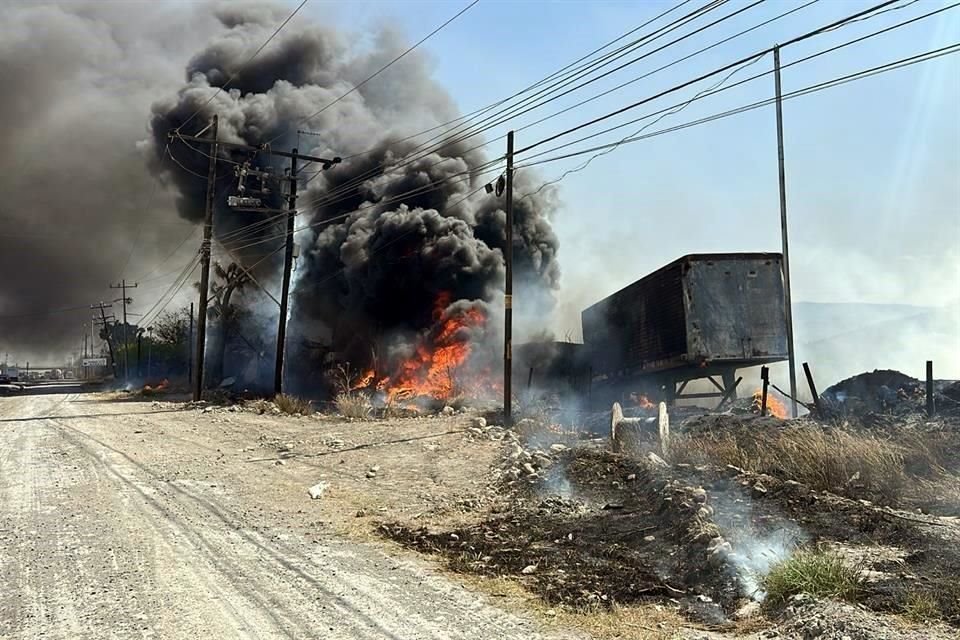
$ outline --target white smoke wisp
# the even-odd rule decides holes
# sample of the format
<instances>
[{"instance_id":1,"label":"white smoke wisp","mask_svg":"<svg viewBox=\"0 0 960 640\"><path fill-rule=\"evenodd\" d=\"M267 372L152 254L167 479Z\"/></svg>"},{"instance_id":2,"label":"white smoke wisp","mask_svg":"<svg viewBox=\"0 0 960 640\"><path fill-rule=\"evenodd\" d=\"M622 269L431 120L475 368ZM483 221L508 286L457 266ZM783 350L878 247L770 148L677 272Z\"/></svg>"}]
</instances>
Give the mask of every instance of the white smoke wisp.
<instances>
[{"instance_id":1,"label":"white smoke wisp","mask_svg":"<svg viewBox=\"0 0 960 640\"><path fill-rule=\"evenodd\" d=\"M730 550L724 559L738 579L742 596L762 602L767 595L762 587L762 580L774 566L790 558L796 549L809 540L809 536L797 524L778 513L770 505L764 504L760 513L753 501L745 491L710 493L714 514L714 522L730 545ZM758 526L756 522L762 519L763 527Z\"/></svg>"}]
</instances>

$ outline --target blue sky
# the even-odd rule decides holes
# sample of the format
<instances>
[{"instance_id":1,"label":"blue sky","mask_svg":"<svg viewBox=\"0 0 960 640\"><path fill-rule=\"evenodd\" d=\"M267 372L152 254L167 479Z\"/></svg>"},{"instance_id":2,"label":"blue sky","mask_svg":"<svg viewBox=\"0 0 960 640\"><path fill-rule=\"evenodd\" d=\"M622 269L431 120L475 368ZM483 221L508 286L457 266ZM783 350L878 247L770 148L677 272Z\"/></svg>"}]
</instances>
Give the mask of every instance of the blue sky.
<instances>
[{"instance_id":1,"label":"blue sky","mask_svg":"<svg viewBox=\"0 0 960 640\"><path fill-rule=\"evenodd\" d=\"M805 301L895 303L960 307L960 57L955 54L784 103L785 146L794 297ZM561 181L559 194L562 205L553 221L560 240L564 284L553 326L558 333L577 333L578 310L680 255L695 252L780 249L774 108L770 107L619 148ZM463 112L470 111L513 93L668 8L676 2L507 2L484 0L422 46L435 66L435 75ZM875 4L869 1L821 0L789 16L518 135L518 147ZM784 70L784 92L960 41L960 7ZM389 23L414 42L455 13L465 2L372 2L328 3L312 0L304 10L308 16L355 32L360 39L373 28ZM609 78L512 123L516 127L653 69L800 5L807 0L771 0L629 67ZM922 0L904 7L783 49L783 64L949 4L938 0ZM771 75L701 101L653 126L653 131L774 95ZM605 127L680 102L717 80L712 79L608 122ZM535 168L544 181L558 176L586 159L577 158ZM773 68L770 55L734 75L728 84ZM749 4L748 0L734 0L696 23L697 27ZM645 124L641 123L597 139L613 142ZM686 28L658 40L669 42ZM694 2L672 15L704 3Z\"/></svg>"}]
</instances>

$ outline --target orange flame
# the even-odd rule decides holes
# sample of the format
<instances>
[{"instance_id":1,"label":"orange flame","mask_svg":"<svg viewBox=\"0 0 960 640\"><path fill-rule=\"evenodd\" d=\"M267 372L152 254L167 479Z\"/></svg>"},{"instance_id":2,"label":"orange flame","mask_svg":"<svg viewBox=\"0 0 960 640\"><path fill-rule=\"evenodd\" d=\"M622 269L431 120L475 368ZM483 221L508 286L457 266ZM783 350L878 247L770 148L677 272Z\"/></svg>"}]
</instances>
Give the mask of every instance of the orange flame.
<instances>
[{"instance_id":1,"label":"orange flame","mask_svg":"<svg viewBox=\"0 0 960 640\"><path fill-rule=\"evenodd\" d=\"M655 408L656 404L649 399L646 395L642 394L631 394L632 398L635 402L636 406L646 409Z\"/></svg>"},{"instance_id":2,"label":"orange flame","mask_svg":"<svg viewBox=\"0 0 960 640\"><path fill-rule=\"evenodd\" d=\"M788 419L789 413L786 404L778 398L774 391L768 390L767 399L767 414L782 419ZM753 395L752 408L755 412L759 413L762 407L762 389L757 389Z\"/></svg>"},{"instance_id":3,"label":"orange flame","mask_svg":"<svg viewBox=\"0 0 960 640\"><path fill-rule=\"evenodd\" d=\"M375 378L375 372L372 368L362 374L350 388L351 391L369 387Z\"/></svg>"},{"instance_id":4,"label":"orange flame","mask_svg":"<svg viewBox=\"0 0 960 640\"><path fill-rule=\"evenodd\" d=\"M393 375L383 378L376 382L375 389L387 392L392 400L422 396L444 399L455 395L464 390L457 378L461 368L471 354L471 344L465 339L463 330L483 326L486 320L485 314L478 307L447 313L452 298L448 292L442 292L435 302L433 313L434 327L428 335L423 336L416 346L414 354L396 366ZM363 375L355 388L368 388L376 377L372 370Z\"/></svg>"}]
</instances>

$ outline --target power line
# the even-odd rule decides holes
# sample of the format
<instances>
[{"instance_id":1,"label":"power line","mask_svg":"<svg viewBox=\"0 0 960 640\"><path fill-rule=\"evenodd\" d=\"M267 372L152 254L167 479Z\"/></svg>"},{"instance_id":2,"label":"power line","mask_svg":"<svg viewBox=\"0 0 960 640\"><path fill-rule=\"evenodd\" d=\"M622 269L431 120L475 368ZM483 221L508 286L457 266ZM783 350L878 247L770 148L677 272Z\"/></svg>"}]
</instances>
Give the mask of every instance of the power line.
<instances>
[{"instance_id":1,"label":"power line","mask_svg":"<svg viewBox=\"0 0 960 640\"><path fill-rule=\"evenodd\" d=\"M952 4L883 28L878 30L819 51L784 65L780 69L788 68L852 45L923 20L960 6L960 1ZM668 112L688 102L682 102L620 124L529 156L527 160L554 152L630 125L657 115ZM752 76L721 88L714 88L700 93L693 99L699 99L729 90L773 73L773 69Z\"/></svg>"},{"instance_id":2,"label":"power line","mask_svg":"<svg viewBox=\"0 0 960 640\"><path fill-rule=\"evenodd\" d=\"M947 46L846 75L838 77L783 94L782 99L786 100L814 93L891 71L952 54L960 52L960 41ZM722 119L757 109L774 103L776 98L772 97L685 123L632 138L552 157L522 165L517 168L524 168L584 155L613 146L628 144Z\"/></svg>"},{"instance_id":3,"label":"power line","mask_svg":"<svg viewBox=\"0 0 960 640\"><path fill-rule=\"evenodd\" d=\"M464 141L522 114L550 102L551 98L520 113L515 113L490 124L483 125L492 119L523 106L539 96L553 92L627 55L632 50L649 43L687 24L697 18L727 3L730 0L714 0L707 4L601 57L574 70L570 75L524 99L520 103L506 107L461 131L456 131L458 127L451 128L421 143L400 160L388 169L398 169L418 161L441 150ZM341 192L352 188L367 179L375 176L385 166L381 163L337 189ZM501 136L469 149L468 151L488 145L505 137ZM659 51L683 39L683 37L657 49ZM706 26L712 26L730 17L730 15ZM746 8L750 8L765 0L759 0ZM564 95L580 87L576 87L560 95ZM627 64L631 64L646 56L640 57ZM441 144L430 146L439 139ZM649 24L658 18L654 18L643 25ZM451 133L458 137L448 139ZM498 106L506 101L501 101L493 106ZM660 15L667 15L672 9ZM552 99L557 99L562 96L556 96ZM542 82L532 86L539 86Z\"/></svg>"},{"instance_id":4,"label":"power line","mask_svg":"<svg viewBox=\"0 0 960 640\"><path fill-rule=\"evenodd\" d=\"M190 231L171 253L162 260L150 271L144 274L144 276L153 275L159 268L173 257L201 228L200 226L196 226ZM141 278L138 280L141 282L146 282L161 278L170 274L164 274L163 276L159 276L147 279Z\"/></svg>"},{"instance_id":5,"label":"power line","mask_svg":"<svg viewBox=\"0 0 960 640\"><path fill-rule=\"evenodd\" d=\"M654 70L644 74L569 107L563 109L517 129L519 131L524 130L590 102L638 81L689 59L704 52L723 44L807 7L817 2L819 0L811 0L806 3L776 16L692 53L675 60ZM491 128L510 119L524 114L553 100L550 99L491 125ZM461 155L489 145L506 137L501 136L474 146L462 152ZM401 162L386 169L382 175L386 175L387 171L401 168L424 157L412 158ZM325 194L324 198L331 197L351 186L351 182L340 186L332 194ZM740 11L730 14L704 27L712 26L735 15ZM453 158L444 158L424 168L424 170L434 167ZM353 179L354 184L360 184L365 176ZM693 34L688 34L682 38L676 39L664 47L677 42ZM632 61L638 60L661 49L658 49ZM739 11L751 8L758 3L755 3ZM372 175L375 171L367 171L367 175ZM331 202L323 202L325 206ZM476 134L472 134L466 137L471 137ZM557 95L554 99L561 97Z\"/></svg>"},{"instance_id":6,"label":"power line","mask_svg":"<svg viewBox=\"0 0 960 640\"><path fill-rule=\"evenodd\" d=\"M519 96L545 83L590 57L654 22L691 2L693 0L683 0L672 7L651 18L645 22L597 48L549 75L505 98L448 121L403 138L384 143L388 145L395 145L412 139L463 120L485 112ZM344 161L371 153L379 147L372 148L344 157Z\"/></svg>"},{"instance_id":7,"label":"power line","mask_svg":"<svg viewBox=\"0 0 960 640\"><path fill-rule=\"evenodd\" d=\"M656 99L687 87L710 77L727 71L753 59L758 55L771 52L774 47L768 47L726 65L636 102L627 105L616 110L542 139L516 151L517 155L546 143L643 105ZM791 39L780 45L781 49L786 46L797 43L876 11L897 2L899 0L887 0L879 4L846 17L824 26Z\"/></svg>"},{"instance_id":8,"label":"power line","mask_svg":"<svg viewBox=\"0 0 960 640\"><path fill-rule=\"evenodd\" d=\"M223 85L219 86L209 99L194 111L177 129L185 126L203 109L233 81L264 49L292 19L302 8L306 4L308 0L302 0L295 10L284 20L270 36L228 79Z\"/></svg>"},{"instance_id":9,"label":"power line","mask_svg":"<svg viewBox=\"0 0 960 640\"><path fill-rule=\"evenodd\" d=\"M617 143L605 150L597 153L576 168L565 171L560 177L544 183L537 189L520 197L517 201L530 197L538 193L548 186L560 182L569 175L587 168L593 160L601 156L611 153L619 147L625 140L638 135L648 128L654 125L669 116L674 115L685 109L694 102L708 93L714 93L734 75L740 71L749 67L763 59L766 55L765 53L759 55L753 60L739 67L734 68L729 74L713 85L699 92L684 103L670 110L664 112L660 116L633 133L627 136Z\"/></svg>"},{"instance_id":10,"label":"power line","mask_svg":"<svg viewBox=\"0 0 960 640\"><path fill-rule=\"evenodd\" d=\"M479 2L479 0L473 0L469 4L464 7L457 13L402 53L349 90L321 108L309 116L297 122L295 126L299 126L308 122L318 115L339 102L344 98L360 88L384 71L403 58L430 38L455 20ZM270 144L289 131L290 127L285 130L266 143Z\"/></svg>"}]
</instances>

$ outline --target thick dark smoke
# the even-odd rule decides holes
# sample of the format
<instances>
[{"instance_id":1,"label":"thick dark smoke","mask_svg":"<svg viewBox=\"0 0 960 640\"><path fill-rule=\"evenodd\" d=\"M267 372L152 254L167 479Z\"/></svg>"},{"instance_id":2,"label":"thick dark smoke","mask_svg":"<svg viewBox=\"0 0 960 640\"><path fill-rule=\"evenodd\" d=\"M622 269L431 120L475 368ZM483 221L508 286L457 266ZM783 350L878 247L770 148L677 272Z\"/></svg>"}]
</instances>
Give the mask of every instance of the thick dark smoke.
<instances>
[{"instance_id":1,"label":"thick dark smoke","mask_svg":"<svg viewBox=\"0 0 960 640\"><path fill-rule=\"evenodd\" d=\"M217 27L207 9L157 6L152 3L101 3L71 2L60 5L14 1L0 3L0 135L4 151L0 160L0 351L9 352L11 361L60 364L67 353L79 349L83 323L90 320L89 309L55 313L49 311L83 306L112 297L108 283L145 273L191 229L168 214L172 204L167 189L153 179L145 161L150 150L139 148L151 102L182 82L182 51L193 49ZM127 269L123 269L135 238L138 245ZM137 302L146 301L146 293L133 295Z\"/></svg>"},{"instance_id":2,"label":"thick dark smoke","mask_svg":"<svg viewBox=\"0 0 960 640\"><path fill-rule=\"evenodd\" d=\"M327 157L344 156L345 162L313 178L299 200L298 227L311 225L295 237L301 246L288 342L294 381L318 378L317 357L329 349L358 365L370 364L372 349L387 358L434 325L436 300L449 294L450 305L463 304L500 309L504 273L505 219L501 198L481 192L469 195L498 174L481 172L488 155L473 149L482 138L450 143L424 158L398 168L392 166L415 149L417 140L395 145L392 141L457 117L451 100L430 76L428 60L416 52L306 123L300 121L345 93L408 46L389 30L378 35L371 50L354 51L333 31L316 25L292 24L207 105L212 90L233 75L281 20L283 12L232 6L216 13L225 32L188 61L185 84L175 95L154 105L151 126L158 155L167 143L167 131L180 126L200 107L200 113L182 129L187 134L203 128L214 113L220 116L220 139L258 145L272 140L275 148L299 147L301 152ZM551 190L517 201L514 243L516 297L543 314L549 311L558 282L557 241L547 218L553 207ZM180 216L195 222L202 217L204 184L194 176L175 168L167 170L178 187ZM220 194L216 225L221 236L260 218L228 211L222 204L232 183L226 176ZM205 174L207 159L175 142L171 148L193 172ZM279 244L277 226L259 233L264 242L242 258L250 263ZM536 185L528 174L517 173L517 193L533 191ZM254 162L281 170L286 161L260 153ZM490 333L495 333L500 319L491 312ZM450 178L439 187L427 190L429 185ZM269 315L270 305L261 305L262 315ZM320 167L308 167L304 172L310 176ZM314 133L298 136L298 127ZM427 189L414 195L403 195L419 188ZM247 159L233 153L234 162ZM276 276L276 261L268 266Z\"/></svg>"}]
</instances>

